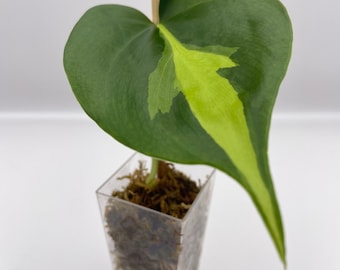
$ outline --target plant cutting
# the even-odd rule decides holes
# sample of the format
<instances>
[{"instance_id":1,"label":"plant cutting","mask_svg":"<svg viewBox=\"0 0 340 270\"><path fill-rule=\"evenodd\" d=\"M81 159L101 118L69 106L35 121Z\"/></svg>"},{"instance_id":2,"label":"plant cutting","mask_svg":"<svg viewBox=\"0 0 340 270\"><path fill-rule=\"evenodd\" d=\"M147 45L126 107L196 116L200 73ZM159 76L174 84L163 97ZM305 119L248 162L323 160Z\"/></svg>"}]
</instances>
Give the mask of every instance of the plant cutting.
<instances>
[{"instance_id":1,"label":"plant cutting","mask_svg":"<svg viewBox=\"0 0 340 270\"><path fill-rule=\"evenodd\" d=\"M146 176L150 190L157 184L158 164L164 160L184 164L205 164L224 172L236 180L250 196L265 224L282 261L286 264L284 233L281 216L269 168L268 153L268 137L272 111L280 84L286 72L291 54L292 38L292 28L286 9L278 0L154 0L153 21L134 8L118 5L104 5L93 7L82 16L72 31L65 47L64 56L64 67L75 96L87 114L106 132L123 144L154 159L152 172Z\"/></svg>"}]
</instances>

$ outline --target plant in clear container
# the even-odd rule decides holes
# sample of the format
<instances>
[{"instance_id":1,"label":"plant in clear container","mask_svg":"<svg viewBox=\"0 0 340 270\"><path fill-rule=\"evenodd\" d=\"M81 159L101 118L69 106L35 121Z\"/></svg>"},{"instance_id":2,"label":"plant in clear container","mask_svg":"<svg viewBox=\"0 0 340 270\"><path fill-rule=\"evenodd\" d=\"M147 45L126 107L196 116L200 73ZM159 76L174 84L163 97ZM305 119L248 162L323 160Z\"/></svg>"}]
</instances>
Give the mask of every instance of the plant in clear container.
<instances>
[{"instance_id":1,"label":"plant in clear container","mask_svg":"<svg viewBox=\"0 0 340 270\"><path fill-rule=\"evenodd\" d=\"M142 270L163 269L198 269L200 256L213 186L215 171L211 167L199 165L182 165L176 164L175 168L186 176L196 180L194 184L199 188L199 192L192 203L184 202L180 203L186 211L182 216L177 217L152 209L138 205L112 195L112 191L124 193L131 180L126 177L136 170L146 176L149 166L147 157L140 154L135 154L96 191L101 211L108 244L112 260L113 269L138 269ZM163 200L169 209L178 207L174 197L164 201L164 194L154 195L156 200ZM141 166L135 167L139 162L143 162ZM178 189L173 189L172 194L176 193ZM188 181L181 177L181 181ZM163 203L158 203L157 206Z\"/></svg>"},{"instance_id":2,"label":"plant in clear container","mask_svg":"<svg viewBox=\"0 0 340 270\"><path fill-rule=\"evenodd\" d=\"M64 50L64 67L75 96L88 115L106 132L120 142L153 159L152 165L144 184L151 190L157 186L160 160L189 164L204 164L219 169L234 178L249 194L265 224L282 261L285 265L285 249L283 225L268 162L268 137L272 111L280 84L286 72L291 54L292 28L286 9L278 0L153 0L153 21L134 8L118 5L104 5L93 7L83 15L72 30Z\"/></svg>"}]
</instances>

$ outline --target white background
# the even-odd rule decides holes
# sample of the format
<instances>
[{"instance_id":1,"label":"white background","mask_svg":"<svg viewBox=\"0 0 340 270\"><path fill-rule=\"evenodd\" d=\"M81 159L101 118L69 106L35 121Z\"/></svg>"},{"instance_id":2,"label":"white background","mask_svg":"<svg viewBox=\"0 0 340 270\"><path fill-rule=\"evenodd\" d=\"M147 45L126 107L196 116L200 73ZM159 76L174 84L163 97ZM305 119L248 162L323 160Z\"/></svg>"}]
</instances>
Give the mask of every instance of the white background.
<instances>
[{"instance_id":1,"label":"white background","mask_svg":"<svg viewBox=\"0 0 340 270\"><path fill-rule=\"evenodd\" d=\"M115 3L124 3L139 9L149 16L151 12L149 0L102 1L78 0L71 1L33 0L28 1L18 0L1 0L0 19L0 34L1 38L0 49L0 111L6 111L49 110L80 111L66 81L62 64L63 47L73 26L82 14L90 7L97 4L110 2ZM294 30L294 48L290 68L281 89L275 111L279 112L339 111L340 93L339 89L340 81L340 19L338 15L340 8L340 2L335 0L284 0L292 21Z\"/></svg>"},{"instance_id":2,"label":"white background","mask_svg":"<svg viewBox=\"0 0 340 270\"><path fill-rule=\"evenodd\" d=\"M0 270L109 270L110 266L94 190L133 152L114 141L82 113L72 94L65 77L62 64L63 47L74 24L89 7L106 2L102 1L0 0L0 232ZM275 109L270 139L270 154L271 166L286 228L288 270L340 270L340 196L340 170L340 36L340 2L333 0L284 0L292 20L294 31L294 49L288 73L282 85ZM274 270L282 268L270 239L250 200L240 187L226 176L218 173L202 259L201 270ZM151 6L148 0L110 1L135 6L149 16Z\"/></svg>"}]
</instances>

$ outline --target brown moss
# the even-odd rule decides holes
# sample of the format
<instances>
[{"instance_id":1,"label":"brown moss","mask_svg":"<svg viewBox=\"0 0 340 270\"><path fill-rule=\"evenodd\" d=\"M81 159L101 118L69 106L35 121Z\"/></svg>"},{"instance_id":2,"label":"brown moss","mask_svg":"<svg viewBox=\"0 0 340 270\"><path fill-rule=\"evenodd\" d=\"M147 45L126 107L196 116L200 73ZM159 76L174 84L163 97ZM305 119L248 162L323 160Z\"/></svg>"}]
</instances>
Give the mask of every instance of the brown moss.
<instances>
[{"instance_id":1,"label":"brown moss","mask_svg":"<svg viewBox=\"0 0 340 270\"><path fill-rule=\"evenodd\" d=\"M158 169L157 180L158 184L152 187L148 187L145 183L148 173L143 162L139 162L139 167L132 173L121 178L122 179L128 179L130 182L124 191L114 191L112 195L121 199L144 206L145 207L159 211L177 218L183 218L192 204L200 190L199 186L187 176L181 172L176 170L173 164L160 161Z\"/></svg>"}]
</instances>

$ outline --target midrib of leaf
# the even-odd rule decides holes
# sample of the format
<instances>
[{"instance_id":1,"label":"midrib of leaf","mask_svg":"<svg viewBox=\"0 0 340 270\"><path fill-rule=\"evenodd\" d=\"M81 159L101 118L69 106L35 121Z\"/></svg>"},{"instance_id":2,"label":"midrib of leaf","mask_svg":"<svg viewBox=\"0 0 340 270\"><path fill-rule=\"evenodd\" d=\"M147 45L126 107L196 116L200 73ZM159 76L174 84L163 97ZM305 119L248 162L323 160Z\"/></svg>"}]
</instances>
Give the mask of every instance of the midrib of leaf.
<instances>
[{"instance_id":1,"label":"midrib of leaf","mask_svg":"<svg viewBox=\"0 0 340 270\"><path fill-rule=\"evenodd\" d=\"M237 93L227 79L220 76L217 71L222 68L231 68L236 66L229 57L212 53L196 50L191 50L182 45L162 24L158 24L159 31L167 44L171 47L175 69L175 76L182 92L186 98L191 110L201 125L214 140L225 152L243 175L246 185L244 185L255 201L270 231L282 258L284 253L283 240L280 231L279 221L276 220L275 210L270 193L267 188L259 170L256 156L251 141L242 103L238 97Z\"/></svg>"}]
</instances>

